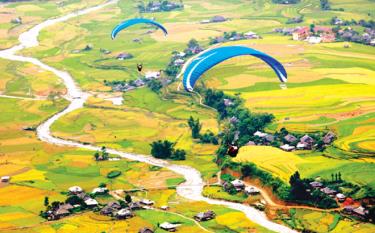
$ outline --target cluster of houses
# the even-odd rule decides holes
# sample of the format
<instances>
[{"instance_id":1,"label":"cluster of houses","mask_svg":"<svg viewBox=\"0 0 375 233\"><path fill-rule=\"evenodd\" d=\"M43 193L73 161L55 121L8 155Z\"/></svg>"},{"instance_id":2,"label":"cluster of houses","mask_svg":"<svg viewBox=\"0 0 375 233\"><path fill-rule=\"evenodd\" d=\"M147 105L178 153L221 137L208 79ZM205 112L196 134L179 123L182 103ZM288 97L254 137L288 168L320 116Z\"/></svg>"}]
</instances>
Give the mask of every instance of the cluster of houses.
<instances>
[{"instance_id":1,"label":"cluster of houses","mask_svg":"<svg viewBox=\"0 0 375 233\"><path fill-rule=\"evenodd\" d=\"M228 182L224 181L222 185L224 190L228 192L232 185L237 192L242 192L249 196L253 196L258 195L260 194L260 190L253 186L247 185L241 180L239 179L235 179L234 181ZM254 203L253 206L258 209L260 210L264 210L266 202L262 200L262 201Z\"/></svg>"},{"instance_id":2,"label":"cluster of houses","mask_svg":"<svg viewBox=\"0 0 375 233\"><path fill-rule=\"evenodd\" d=\"M285 35L291 35L293 40L300 41L306 41L312 44L323 43L328 43L336 41L336 36L332 29L333 28L321 26L310 27L306 26L297 26L299 27L291 28L278 28L274 29L274 32L281 33Z\"/></svg>"},{"instance_id":3,"label":"cluster of houses","mask_svg":"<svg viewBox=\"0 0 375 233\"><path fill-rule=\"evenodd\" d=\"M184 8L184 6L182 3L172 2L165 0L161 1L150 1L146 6L140 5L138 7L141 13L142 12L155 12L170 11Z\"/></svg>"},{"instance_id":4,"label":"cluster of houses","mask_svg":"<svg viewBox=\"0 0 375 233\"><path fill-rule=\"evenodd\" d=\"M201 24L216 23L224 22L228 20L229 19L224 17L224 16L216 15L218 16L213 16L211 19L203 20L200 22Z\"/></svg>"},{"instance_id":5,"label":"cluster of houses","mask_svg":"<svg viewBox=\"0 0 375 233\"><path fill-rule=\"evenodd\" d=\"M315 147L317 146L316 141L316 140L307 134L300 138L299 139L295 136L289 133L283 137L281 141L285 142L284 144L280 146L280 150L281 149L285 151L302 150L311 150ZM269 145L276 140L279 140L274 135L258 131L252 135L261 139L259 144L258 140L258 144L253 141L249 141L246 145L248 146L257 145ZM322 139L322 142L326 145L328 145L332 143L336 137L336 136L333 132L329 131Z\"/></svg>"},{"instance_id":6,"label":"cluster of houses","mask_svg":"<svg viewBox=\"0 0 375 233\"><path fill-rule=\"evenodd\" d=\"M367 216L369 212L369 210L358 204L356 206L353 199L349 197L347 197L343 194L334 189L327 187L324 186L322 182L316 181L310 182L311 189L317 189L319 190L328 196L329 196L336 199L344 208L342 209L342 213L350 216L354 216L359 218L362 219L366 219Z\"/></svg>"},{"instance_id":7,"label":"cluster of houses","mask_svg":"<svg viewBox=\"0 0 375 233\"><path fill-rule=\"evenodd\" d=\"M235 41L251 39L261 39L261 37L254 32L250 31L246 33L240 33L234 32L226 34L225 32L224 36L215 37L211 39L210 44L224 43L225 42L231 41Z\"/></svg>"},{"instance_id":8,"label":"cluster of houses","mask_svg":"<svg viewBox=\"0 0 375 233\"><path fill-rule=\"evenodd\" d=\"M144 86L149 82L152 80L159 79L161 76L161 71L149 71L147 72L146 72L143 78L138 78L138 79L127 82L125 81L105 82L104 84L107 86L111 86L112 90L112 91L125 92L133 90Z\"/></svg>"}]
</instances>

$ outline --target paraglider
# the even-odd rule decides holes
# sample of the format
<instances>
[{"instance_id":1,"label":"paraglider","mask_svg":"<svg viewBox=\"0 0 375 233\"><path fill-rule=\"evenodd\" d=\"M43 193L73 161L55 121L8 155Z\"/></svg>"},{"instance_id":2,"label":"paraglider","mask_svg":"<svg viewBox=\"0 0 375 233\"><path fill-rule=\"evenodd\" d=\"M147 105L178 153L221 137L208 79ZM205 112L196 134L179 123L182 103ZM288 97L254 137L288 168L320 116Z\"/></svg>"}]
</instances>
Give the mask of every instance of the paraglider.
<instances>
[{"instance_id":1,"label":"paraglider","mask_svg":"<svg viewBox=\"0 0 375 233\"><path fill-rule=\"evenodd\" d=\"M204 73L218 64L231 58L241 56L250 55L258 58L262 60L268 64L275 72L281 82L284 83L287 81L287 74L282 64L272 57L262 52L258 51L254 49L243 46L226 46L212 49L202 54L197 57L189 64L184 73L183 81L183 85L186 91L192 92L196 82Z\"/></svg>"},{"instance_id":2,"label":"paraglider","mask_svg":"<svg viewBox=\"0 0 375 233\"><path fill-rule=\"evenodd\" d=\"M149 24L153 25L157 27L163 31L166 36L168 33L165 27L159 23L155 21L149 19L139 18L133 18L135 19L130 19L123 22L116 26L113 30L111 34L111 38L114 39L115 39L118 33L127 28L134 25L141 24Z\"/></svg>"},{"instance_id":3,"label":"paraglider","mask_svg":"<svg viewBox=\"0 0 375 233\"><path fill-rule=\"evenodd\" d=\"M137 64L138 73L139 72L141 72L143 68L143 65L141 64Z\"/></svg>"}]
</instances>

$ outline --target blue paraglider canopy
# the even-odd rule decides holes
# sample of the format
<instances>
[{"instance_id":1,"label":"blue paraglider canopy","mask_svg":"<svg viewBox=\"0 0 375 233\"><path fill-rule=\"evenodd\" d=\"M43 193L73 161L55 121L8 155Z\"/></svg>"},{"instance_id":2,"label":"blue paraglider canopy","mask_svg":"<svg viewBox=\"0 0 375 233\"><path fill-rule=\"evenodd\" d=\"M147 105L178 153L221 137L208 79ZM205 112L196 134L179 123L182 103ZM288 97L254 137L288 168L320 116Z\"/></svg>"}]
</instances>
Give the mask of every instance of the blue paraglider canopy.
<instances>
[{"instance_id":1,"label":"blue paraglider canopy","mask_svg":"<svg viewBox=\"0 0 375 233\"><path fill-rule=\"evenodd\" d=\"M200 55L191 62L186 69L184 73L183 83L185 90L189 91L193 91L196 81L207 71L218 64L222 62L231 58L239 56L250 55L259 58L265 62L274 70L277 75L279 79L283 83L287 81L287 74L282 64L272 57L262 52L258 51L254 49L243 46L225 46L209 50Z\"/></svg>"},{"instance_id":2,"label":"blue paraglider canopy","mask_svg":"<svg viewBox=\"0 0 375 233\"><path fill-rule=\"evenodd\" d=\"M166 36L168 33L165 27L159 23L155 21L149 19L139 18L135 18L133 19L127 20L121 23L114 28L111 34L111 38L113 39L116 38L117 34L121 31L131 26L138 24L150 24L156 26L161 29L164 33Z\"/></svg>"}]
</instances>

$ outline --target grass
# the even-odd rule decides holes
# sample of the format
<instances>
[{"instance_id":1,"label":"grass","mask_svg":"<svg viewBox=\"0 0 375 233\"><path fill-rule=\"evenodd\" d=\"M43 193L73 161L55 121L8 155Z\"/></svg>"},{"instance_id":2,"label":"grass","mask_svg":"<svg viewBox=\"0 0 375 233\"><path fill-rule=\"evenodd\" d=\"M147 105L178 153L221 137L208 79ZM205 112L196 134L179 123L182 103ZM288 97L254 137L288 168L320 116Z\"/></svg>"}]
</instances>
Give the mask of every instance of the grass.
<instances>
[{"instance_id":1,"label":"grass","mask_svg":"<svg viewBox=\"0 0 375 233\"><path fill-rule=\"evenodd\" d=\"M217 199L225 200L229 201L238 202L244 202L247 198L247 196L243 193L238 193L235 195L231 195L224 191L221 186L205 186L203 191L203 195L210 198Z\"/></svg>"}]
</instances>

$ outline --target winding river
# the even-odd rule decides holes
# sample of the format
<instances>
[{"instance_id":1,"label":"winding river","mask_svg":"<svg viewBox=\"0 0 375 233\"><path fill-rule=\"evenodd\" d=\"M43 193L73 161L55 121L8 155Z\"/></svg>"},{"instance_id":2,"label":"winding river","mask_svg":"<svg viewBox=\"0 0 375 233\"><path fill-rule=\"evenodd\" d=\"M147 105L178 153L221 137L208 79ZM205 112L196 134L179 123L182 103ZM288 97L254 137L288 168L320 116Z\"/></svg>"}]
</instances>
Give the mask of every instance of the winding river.
<instances>
[{"instance_id":1,"label":"winding river","mask_svg":"<svg viewBox=\"0 0 375 233\"><path fill-rule=\"evenodd\" d=\"M61 79L62 79L67 89L67 93L65 98L71 102L68 107L62 111L54 115L37 127L37 134L40 140L54 145L76 147L91 150L99 150L99 147L91 145L86 145L76 142L57 138L52 135L50 129L51 125L61 117L75 110L82 108L89 95L90 94L84 92L78 87L69 73L54 68L46 64L35 58L17 55L18 52L24 49L34 47L39 45L38 38L40 31L54 24L66 21L74 17L92 12L118 2L118 0L110 0L102 4L92 7L71 13L61 17L46 20L20 35L19 40L20 44L8 49L0 51L0 58L16 61L31 63L53 73ZM225 201L210 199L202 196L202 192L204 184L200 172L191 167L187 166L172 164L163 160L156 159L150 156L122 152L114 149L108 149L109 153L117 155L127 159L164 167L184 176L186 181L176 188L178 194L184 198L196 201L203 201L212 204L225 206L229 208L241 211L252 221L272 231L285 233L292 232L297 232L284 226L268 220L264 213L246 205Z\"/></svg>"}]
</instances>

